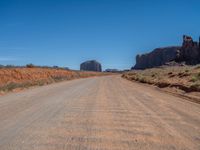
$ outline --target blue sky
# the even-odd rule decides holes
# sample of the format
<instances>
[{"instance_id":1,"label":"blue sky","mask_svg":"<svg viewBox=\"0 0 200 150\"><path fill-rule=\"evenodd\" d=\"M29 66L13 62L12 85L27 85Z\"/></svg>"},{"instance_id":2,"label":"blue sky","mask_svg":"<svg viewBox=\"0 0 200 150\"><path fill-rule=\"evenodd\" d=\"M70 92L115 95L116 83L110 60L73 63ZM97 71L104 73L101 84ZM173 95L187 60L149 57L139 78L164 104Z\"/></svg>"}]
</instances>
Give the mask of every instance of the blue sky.
<instances>
[{"instance_id":1,"label":"blue sky","mask_svg":"<svg viewBox=\"0 0 200 150\"><path fill-rule=\"evenodd\" d=\"M135 62L135 54L148 52L157 47L180 45L182 41L182 35L187 34L193 36L196 41L200 33L200 0L108 0L0 0L0 64L7 64L24 65L28 63L32 63L38 65L52 65L65 66L74 69L79 69L79 64L86 60L95 59L102 63L103 69L109 68L126 69L132 67Z\"/></svg>"}]
</instances>

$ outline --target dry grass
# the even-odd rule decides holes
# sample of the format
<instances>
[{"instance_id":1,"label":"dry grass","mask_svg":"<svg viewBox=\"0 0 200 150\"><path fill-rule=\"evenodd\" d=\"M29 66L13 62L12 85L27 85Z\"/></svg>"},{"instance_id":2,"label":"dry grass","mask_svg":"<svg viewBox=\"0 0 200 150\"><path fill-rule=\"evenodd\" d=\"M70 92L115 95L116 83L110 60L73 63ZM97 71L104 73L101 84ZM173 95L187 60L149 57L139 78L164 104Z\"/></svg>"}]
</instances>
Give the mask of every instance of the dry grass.
<instances>
[{"instance_id":1,"label":"dry grass","mask_svg":"<svg viewBox=\"0 0 200 150\"><path fill-rule=\"evenodd\" d=\"M27 88L31 86L40 86L48 84L65 80L69 80L79 78L84 78L94 76L108 75L106 73L92 72L72 71L65 70L61 69L57 69L39 68L3 68L1 69L0 70L0 92L2 93L14 90L15 89L22 89Z\"/></svg>"},{"instance_id":2,"label":"dry grass","mask_svg":"<svg viewBox=\"0 0 200 150\"><path fill-rule=\"evenodd\" d=\"M129 80L133 80L138 81L144 83L152 84L162 88L167 87L174 87L182 90L186 92L200 92L200 66L178 66L174 67L167 67L157 68L142 70L138 70L132 71L125 73L122 75L123 77L128 79Z\"/></svg>"}]
</instances>

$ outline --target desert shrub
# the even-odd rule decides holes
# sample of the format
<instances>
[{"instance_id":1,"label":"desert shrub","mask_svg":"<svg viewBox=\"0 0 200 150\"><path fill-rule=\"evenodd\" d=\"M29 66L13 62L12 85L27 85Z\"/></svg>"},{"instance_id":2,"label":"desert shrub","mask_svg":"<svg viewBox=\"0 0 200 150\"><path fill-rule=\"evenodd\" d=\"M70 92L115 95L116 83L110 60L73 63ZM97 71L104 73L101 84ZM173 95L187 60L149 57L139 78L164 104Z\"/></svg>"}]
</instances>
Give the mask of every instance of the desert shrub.
<instances>
[{"instance_id":1,"label":"desert shrub","mask_svg":"<svg viewBox=\"0 0 200 150\"><path fill-rule=\"evenodd\" d=\"M161 88L164 88L170 86L170 83L164 82L158 82L154 85L156 85Z\"/></svg>"},{"instance_id":2,"label":"desert shrub","mask_svg":"<svg viewBox=\"0 0 200 150\"><path fill-rule=\"evenodd\" d=\"M170 72L169 71L168 75L172 75L174 73Z\"/></svg>"},{"instance_id":3,"label":"desert shrub","mask_svg":"<svg viewBox=\"0 0 200 150\"><path fill-rule=\"evenodd\" d=\"M154 72L151 74L151 77L155 77L158 76L158 73Z\"/></svg>"},{"instance_id":4,"label":"desert shrub","mask_svg":"<svg viewBox=\"0 0 200 150\"><path fill-rule=\"evenodd\" d=\"M178 75L178 76L182 76L184 73L183 72L179 72Z\"/></svg>"},{"instance_id":5,"label":"desert shrub","mask_svg":"<svg viewBox=\"0 0 200 150\"><path fill-rule=\"evenodd\" d=\"M183 72L179 72L181 73L178 73L178 76L181 78L186 76L190 76L190 73Z\"/></svg>"},{"instance_id":6,"label":"desert shrub","mask_svg":"<svg viewBox=\"0 0 200 150\"><path fill-rule=\"evenodd\" d=\"M200 83L194 83L196 84L192 84L190 87L192 90L196 91L200 91Z\"/></svg>"},{"instance_id":7,"label":"desert shrub","mask_svg":"<svg viewBox=\"0 0 200 150\"><path fill-rule=\"evenodd\" d=\"M196 74L197 75L192 76L192 79L191 77L190 82L195 82L200 81L200 72Z\"/></svg>"},{"instance_id":8,"label":"desert shrub","mask_svg":"<svg viewBox=\"0 0 200 150\"><path fill-rule=\"evenodd\" d=\"M19 84L15 83L10 83L2 87L1 88L2 91L10 91L14 89L19 87Z\"/></svg>"},{"instance_id":9,"label":"desert shrub","mask_svg":"<svg viewBox=\"0 0 200 150\"><path fill-rule=\"evenodd\" d=\"M197 80L198 79L194 76L188 81L192 82L196 82Z\"/></svg>"},{"instance_id":10,"label":"desert shrub","mask_svg":"<svg viewBox=\"0 0 200 150\"><path fill-rule=\"evenodd\" d=\"M197 72L197 77L200 78L200 71L198 74Z\"/></svg>"},{"instance_id":11,"label":"desert shrub","mask_svg":"<svg viewBox=\"0 0 200 150\"><path fill-rule=\"evenodd\" d=\"M23 83L16 83L12 82L0 88L0 91L12 91L13 89L20 88L25 88L31 86L31 83L27 82Z\"/></svg>"},{"instance_id":12,"label":"desert shrub","mask_svg":"<svg viewBox=\"0 0 200 150\"><path fill-rule=\"evenodd\" d=\"M175 74L168 75L170 76L168 77L172 78L176 76Z\"/></svg>"},{"instance_id":13,"label":"desert shrub","mask_svg":"<svg viewBox=\"0 0 200 150\"><path fill-rule=\"evenodd\" d=\"M139 81L142 83L147 83L147 79L145 77L141 77L140 79L139 77Z\"/></svg>"},{"instance_id":14,"label":"desert shrub","mask_svg":"<svg viewBox=\"0 0 200 150\"><path fill-rule=\"evenodd\" d=\"M18 88L27 88L31 86L38 85L40 85L40 81L36 81L38 82L31 82L33 83L29 82L17 83L12 82L4 86L0 87L0 91L11 91ZM43 85L42 83L41 85Z\"/></svg>"},{"instance_id":15,"label":"desert shrub","mask_svg":"<svg viewBox=\"0 0 200 150\"><path fill-rule=\"evenodd\" d=\"M126 77L131 80L136 80L137 81L138 80L137 76L132 76L130 77Z\"/></svg>"},{"instance_id":16,"label":"desert shrub","mask_svg":"<svg viewBox=\"0 0 200 150\"><path fill-rule=\"evenodd\" d=\"M122 74L122 76L124 79L126 75L124 74Z\"/></svg>"},{"instance_id":17,"label":"desert shrub","mask_svg":"<svg viewBox=\"0 0 200 150\"><path fill-rule=\"evenodd\" d=\"M26 67L29 68L34 68L35 66L31 63L29 64L27 64Z\"/></svg>"},{"instance_id":18,"label":"desert shrub","mask_svg":"<svg viewBox=\"0 0 200 150\"><path fill-rule=\"evenodd\" d=\"M130 72L126 74L131 76L133 75L136 75L138 73L133 72Z\"/></svg>"},{"instance_id":19,"label":"desert shrub","mask_svg":"<svg viewBox=\"0 0 200 150\"><path fill-rule=\"evenodd\" d=\"M199 65L194 68L195 69L200 69L200 65Z\"/></svg>"},{"instance_id":20,"label":"desert shrub","mask_svg":"<svg viewBox=\"0 0 200 150\"><path fill-rule=\"evenodd\" d=\"M37 80L37 85L41 86L47 84L45 83L49 83L45 80L39 80L38 82Z\"/></svg>"},{"instance_id":21,"label":"desert shrub","mask_svg":"<svg viewBox=\"0 0 200 150\"><path fill-rule=\"evenodd\" d=\"M200 80L200 72L195 75L195 76L197 80Z\"/></svg>"},{"instance_id":22,"label":"desert shrub","mask_svg":"<svg viewBox=\"0 0 200 150\"><path fill-rule=\"evenodd\" d=\"M188 68L187 70L186 68L185 72L189 72Z\"/></svg>"},{"instance_id":23,"label":"desert shrub","mask_svg":"<svg viewBox=\"0 0 200 150\"><path fill-rule=\"evenodd\" d=\"M53 77L52 77L54 81L58 82L59 81L71 79L70 78L69 76L55 76Z\"/></svg>"}]
</instances>

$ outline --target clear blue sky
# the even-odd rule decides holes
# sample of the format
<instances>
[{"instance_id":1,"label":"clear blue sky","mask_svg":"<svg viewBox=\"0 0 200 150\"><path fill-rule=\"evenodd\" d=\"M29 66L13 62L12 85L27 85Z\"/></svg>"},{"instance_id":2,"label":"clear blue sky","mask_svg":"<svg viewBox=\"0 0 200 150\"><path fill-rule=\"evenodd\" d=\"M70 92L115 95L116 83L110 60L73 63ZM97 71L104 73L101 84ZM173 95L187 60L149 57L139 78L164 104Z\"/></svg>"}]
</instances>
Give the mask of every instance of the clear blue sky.
<instances>
[{"instance_id":1,"label":"clear blue sky","mask_svg":"<svg viewBox=\"0 0 200 150\"><path fill-rule=\"evenodd\" d=\"M0 0L0 64L7 64L24 65L28 63L32 63L38 65L52 65L65 66L74 69L79 69L79 64L83 61L90 59L95 59L102 63L103 69L110 68L126 69L134 65L135 61L135 54L148 52L157 47L176 45L180 45L182 41L182 35L187 34L192 35L196 41L200 33L200 0Z\"/></svg>"}]
</instances>

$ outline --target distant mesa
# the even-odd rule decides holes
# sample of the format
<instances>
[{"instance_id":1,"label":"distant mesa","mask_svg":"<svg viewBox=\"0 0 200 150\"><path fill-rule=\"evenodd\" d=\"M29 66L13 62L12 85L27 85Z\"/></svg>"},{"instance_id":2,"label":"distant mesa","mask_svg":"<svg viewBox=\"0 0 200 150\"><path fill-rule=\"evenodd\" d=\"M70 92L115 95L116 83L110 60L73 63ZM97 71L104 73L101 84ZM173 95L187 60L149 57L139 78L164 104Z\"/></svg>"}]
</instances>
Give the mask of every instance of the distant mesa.
<instances>
[{"instance_id":1,"label":"distant mesa","mask_svg":"<svg viewBox=\"0 0 200 150\"><path fill-rule=\"evenodd\" d=\"M80 70L83 71L92 71L101 72L102 70L101 64L95 60L91 60L83 62L80 66Z\"/></svg>"},{"instance_id":2,"label":"distant mesa","mask_svg":"<svg viewBox=\"0 0 200 150\"><path fill-rule=\"evenodd\" d=\"M195 65L199 63L200 63L200 40L199 38L199 42L194 42L191 36L183 35L183 41L182 46L174 46L161 48L157 48L155 49L151 52L146 54L138 55L136 57L136 63L134 67L131 68L134 69L143 69L156 67L161 66L166 64L170 64L169 62L184 63L188 65Z\"/></svg>"}]
</instances>

